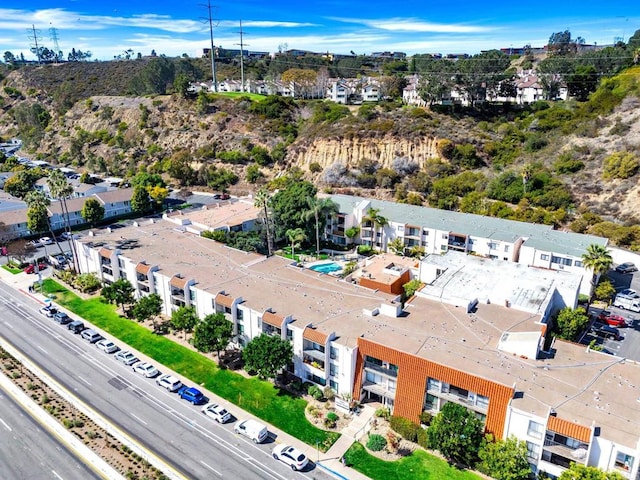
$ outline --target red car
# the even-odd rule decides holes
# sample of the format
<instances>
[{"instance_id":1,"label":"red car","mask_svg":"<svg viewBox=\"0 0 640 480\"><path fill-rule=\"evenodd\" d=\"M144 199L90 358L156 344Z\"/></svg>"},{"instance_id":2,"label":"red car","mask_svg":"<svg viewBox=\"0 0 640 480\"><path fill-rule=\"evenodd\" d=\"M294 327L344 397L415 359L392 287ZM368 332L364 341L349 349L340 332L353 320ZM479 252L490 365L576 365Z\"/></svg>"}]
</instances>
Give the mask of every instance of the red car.
<instances>
[{"instance_id":1,"label":"red car","mask_svg":"<svg viewBox=\"0 0 640 480\"><path fill-rule=\"evenodd\" d=\"M598 320L607 324L611 326L618 327L628 327L627 322L625 318L619 315L610 312L604 309L598 316Z\"/></svg>"},{"instance_id":2,"label":"red car","mask_svg":"<svg viewBox=\"0 0 640 480\"><path fill-rule=\"evenodd\" d=\"M35 271L35 264L30 264L24 269L24 273L31 274L37 273ZM47 265L43 263L39 263L38 266L39 271L44 271L47 267Z\"/></svg>"}]
</instances>

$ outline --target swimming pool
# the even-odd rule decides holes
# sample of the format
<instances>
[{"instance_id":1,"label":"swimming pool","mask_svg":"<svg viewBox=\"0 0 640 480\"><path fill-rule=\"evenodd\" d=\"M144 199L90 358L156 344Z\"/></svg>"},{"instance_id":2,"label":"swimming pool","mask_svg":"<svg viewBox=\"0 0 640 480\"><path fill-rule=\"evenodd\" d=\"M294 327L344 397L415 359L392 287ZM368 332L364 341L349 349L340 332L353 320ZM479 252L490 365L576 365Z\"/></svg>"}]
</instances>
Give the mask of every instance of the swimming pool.
<instances>
[{"instance_id":1,"label":"swimming pool","mask_svg":"<svg viewBox=\"0 0 640 480\"><path fill-rule=\"evenodd\" d=\"M330 273L342 270L342 266L334 262L331 262L327 263L317 264L310 267L309 268L315 271L322 273Z\"/></svg>"}]
</instances>

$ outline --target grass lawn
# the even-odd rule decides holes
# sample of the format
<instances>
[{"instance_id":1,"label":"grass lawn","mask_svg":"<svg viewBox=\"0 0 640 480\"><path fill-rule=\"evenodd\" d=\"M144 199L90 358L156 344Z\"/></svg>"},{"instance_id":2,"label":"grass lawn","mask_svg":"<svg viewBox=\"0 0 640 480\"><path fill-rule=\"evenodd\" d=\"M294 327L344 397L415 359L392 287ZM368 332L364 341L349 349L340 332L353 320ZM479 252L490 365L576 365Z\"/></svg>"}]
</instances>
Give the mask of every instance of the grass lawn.
<instances>
[{"instance_id":1,"label":"grass lawn","mask_svg":"<svg viewBox=\"0 0 640 480\"><path fill-rule=\"evenodd\" d=\"M212 93L212 95L218 95L226 97L234 98L243 97L248 97L254 101L259 101L265 99L267 96L259 94L244 92L218 92L216 93Z\"/></svg>"},{"instance_id":2,"label":"grass lawn","mask_svg":"<svg viewBox=\"0 0 640 480\"><path fill-rule=\"evenodd\" d=\"M10 266L11 265L3 265L2 268L6 270L15 275L16 274L21 273L23 270L19 268Z\"/></svg>"},{"instance_id":3,"label":"grass lawn","mask_svg":"<svg viewBox=\"0 0 640 480\"><path fill-rule=\"evenodd\" d=\"M278 389L271 383L254 378L248 378L228 370L218 368L217 364L211 360L162 336L157 335L135 322L119 316L114 305L103 303L100 297L84 300L51 279L46 279L43 285L44 292L53 296L55 302L65 307L139 351L222 397L293 436L314 447L318 441L325 452L337 439L340 434L319 429L307 421L304 412L307 402Z\"/></svg>"},{"instance_id":4,"label":"grass lawn","mask_svg":"<svg viewBox=\"0 0 640 480\"><path fill-rule=\"evenodd\" d=\"M416 450L410 455L399 460L390 462L379 459L368 453L362 444L355 442L345 454L346 464L374 480L480 480L479 476L469 471L459 470L451 466L445 461L420 450Z\"/></svg>"}]
</instances>

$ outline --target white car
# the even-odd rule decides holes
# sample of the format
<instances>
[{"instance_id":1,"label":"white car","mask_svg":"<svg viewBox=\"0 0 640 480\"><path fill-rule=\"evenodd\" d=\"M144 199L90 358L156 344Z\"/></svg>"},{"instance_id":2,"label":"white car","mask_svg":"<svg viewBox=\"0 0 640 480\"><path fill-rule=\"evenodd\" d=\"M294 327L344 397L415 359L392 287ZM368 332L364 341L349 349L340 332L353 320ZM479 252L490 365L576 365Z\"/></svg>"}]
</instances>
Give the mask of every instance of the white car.
<instances>
[{"instance_id":1,"label":"white car","mask_svg":"<svg viewBox=\"0 0 640 480\"><path fill-rule=\"evenodd\" d=\"M160 373L155 366L150 363L146 362L137 362L133 367L133 371L142 375L148 378L152 378L158 376Z\"/></svg>"},{"instance_id":2,"label":"white car","mask_svg":"<svg viewBox=\"0 0 640 480\"><path fill-rule=\"evenodd\" d=\"M123 363L128 366L130 366L137 362L139 362L139 360L132 352L128 351L120 351L115 354L116 361L117 360Z\"/></svg>"},{"instance_id":3,"label":"white car","mask_svg":"<svg viewBox=\"0 0 640 480\"><path fill-rule=\"evenodd\" d=\"M105 353L109 354L117 352L117 351L121 349L112 341L107 339L102 339L96 343L97 348L104 351Z\"/></svg>"},{"instance_id":4,"label":"white car","mask_svg":"<svg viewBox=\"0 0 640 480\"><path fill-rule=\"evenodd\" d=\"M56 308L51 306L44 306L39 309L39 313L46 316L47 317L51 318L58 312Z\"/></svg>"},{"instance_id":5,"label":"white car","mask_svg":"<svg viewBox=\"0 0 640 480\"><path fill-rule=\"evenodd\" d=\"M181 381L177 378L169 374L165 374L156 379L156 384L166 389L170 392L175 392L180 389L183 385Z\"/></svg>"},{"instance_id":6,"label":"white car","mask_svg":"<svg viewBox=\"0 0 640 480\"><path fill-rule=\"evenodd\" d=\"M279 460L288 465L295 471L302 470L308 463L308 458L299 450L291 446L281 444L276 446L273 450L272 454L274 459Z\"/></svg>"},{"instance_id":7,"label":"white car","mask_svg":"<svg viewBox=\"0 0 640 480\"><path fill-rule=\"evenodd\" d=\"M52 239L49 237L43 237L39 239L39 243L42 245L51 245L54 243Z\"/></svg>"},{"instance_id":8,"label":"white car","mask_svg":"<svg viewBox=\"0 0 640 480\"><path fill-rule=\"evenodd\" d=\"M223 407L215 403L209 403L202 408L202 412L213 419L222 424L227 422L227 421L231 420L231 414Z\"/></svg>"}]
</instances>

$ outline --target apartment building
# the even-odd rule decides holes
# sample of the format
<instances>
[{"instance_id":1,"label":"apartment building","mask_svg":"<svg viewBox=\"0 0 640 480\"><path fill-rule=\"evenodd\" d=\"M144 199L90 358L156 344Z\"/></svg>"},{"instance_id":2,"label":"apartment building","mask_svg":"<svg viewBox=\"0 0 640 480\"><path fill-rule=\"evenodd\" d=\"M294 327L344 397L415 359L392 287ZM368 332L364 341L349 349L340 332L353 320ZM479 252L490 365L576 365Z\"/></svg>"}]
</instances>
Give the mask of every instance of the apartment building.
<instances>
[{"instance_id":1,"label":"apartment building","mask_svg":"<svg viewBox=\"0 0 640 480\"><path fill-rule=\"evenodd\" d=\"M440 254L451 250L498 260L502 260L535 267L579 273L588 280L581 285L581 293L589 294L591 273L582 266L582 256L590 244L607 245L608 239L595 236L554 230L552 226L534 224L472 214L449 211L345 195L329 195L339 207L339 213L327 221L326 237L337 244L346 244L350 241L346 236L346 231L351 227L357 226L361 229L355 243L370 245L385 252L390 241L401 238L407 251L414 247L422 248L426 254ZM371 208L377 210L379 215L387 220L387 225L381 226L365 221Z\"/></svg>"},{"instance_id":2,"label":"apartment building","mask_svg":"<svg viewBox=\"0 0 640 480\"><path fill-rule=\"evenodd\" d=\"M198 231L177 228L173 220L144 220L115 231L101 230L77 240L81 270L98 274L106 283L125 277L135 286L137 296L159 293L165 315L184 305L193 305L200 316L220 311L233 325L233 344L239 348L260 334L277 335L293 344L294 357L288 369L302 379L364 401L378 402L392 409L395 414L417 421L424 410L436 414L446 402L458 402L476 413L485 423L486 430L501 439L511 434L527 442L531 468L557 476L573 461L618 471L628 478L636 478L640 451L640 368L635 362L593 351L586 346L552 340L547 335L554 313L566 306L575 306L583 281L581 273L537 268L508 259L489 259L454 249L419 260L383 254L361 262L354 273L343 279L301 267L285 259L238 251L199 236ZM410 278L419 278L426 285L404 304L397 293Z\"/></svg>"}]
</instances>

